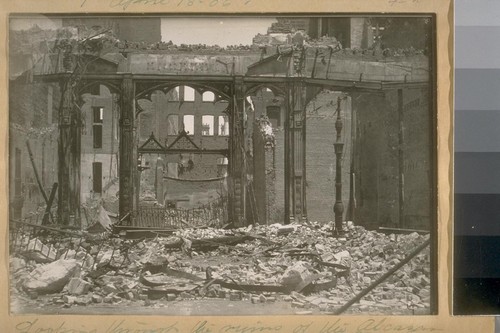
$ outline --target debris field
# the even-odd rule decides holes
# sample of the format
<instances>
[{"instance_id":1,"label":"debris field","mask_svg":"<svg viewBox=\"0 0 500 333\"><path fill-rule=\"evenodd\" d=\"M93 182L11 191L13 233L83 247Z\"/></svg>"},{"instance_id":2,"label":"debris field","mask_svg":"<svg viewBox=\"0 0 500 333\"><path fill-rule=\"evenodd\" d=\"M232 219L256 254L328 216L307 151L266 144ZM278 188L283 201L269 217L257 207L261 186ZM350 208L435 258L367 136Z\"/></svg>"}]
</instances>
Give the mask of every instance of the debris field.
<instances>
[{"instance_id":1,"label":"debris field","mask_svg":"<svg viewBox=\"0 0 500 333\"><path fill-rule=\"evenodd\" d=\"M345 238L332 237L333 223L310 222L305 224L257 226L230 230L209 228L172 230L169 234L160 233L153 237L122 237L106 232L98 234L32 229L29 233L21 229L11 235L11 251L10 264L12 304L27 304L60 308L100 305L123 307L130 305L149 307L168 306L177 302L198 301L217 298L232 302L271 303L278 302L289 303L291 314L333 313L358 294L376 282L377 286L348 309L349 314L430 314L430 252L428 246L384 281L375 281L405 258L410 252L428 239L430 235L411 234L388 234L367 230L350 222L345 223Z\"/></svg>"}]
</instances>

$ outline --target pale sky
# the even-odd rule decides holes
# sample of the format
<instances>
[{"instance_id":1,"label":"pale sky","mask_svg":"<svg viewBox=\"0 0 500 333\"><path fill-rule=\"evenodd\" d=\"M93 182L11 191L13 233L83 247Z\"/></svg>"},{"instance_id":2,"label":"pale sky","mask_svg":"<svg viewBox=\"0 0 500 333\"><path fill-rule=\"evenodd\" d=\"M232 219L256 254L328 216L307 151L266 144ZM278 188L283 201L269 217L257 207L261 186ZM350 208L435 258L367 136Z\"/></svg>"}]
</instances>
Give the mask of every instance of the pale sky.
<instances>
[{"instance_id":1,"label":"pale sky","mask_svg":"<svg viewBox=\"0 0 500 333\"><path fill-rule=\"evenodd\" d=\"M15 30L26 30L31 28L35 25L38 25L42 29L48 29L46 30L57 29L62 27L62 20L59 18L49 18L43 15L29 14L25 16L17 16L10 19L10 29Z\"/></svg>"},{"instance_id":2,"label":"pale sky","mask_svg":"<svg viewBox=\"0 0 500 333\"><path fill-rule=\"evenodd\" d=\"M199 17L183 18L174 17L162 19L161 29L163 42L167 42L171 40L174 44L201 44L225 46L230 45L251 45L253 37L259 33L266 34L267 30L276 19L271 17L225 17L213 18Z\"/></svg>"},{"instance_id":3,"label":"pale sky","mask_svg":"<svg viewBox=\"0 0 500 333\"><path fill-rule=\"evenodd\" d=\"M224 47L228 45L251 45L253 37L259 33L266 34L267 30L276 19L272 17L166 17L161 19L161 25L162 41L167 42L171 40L174 44L197 44L218 45ZM35 24L44 29L56 29L62 27L62 20L59 18L48 18L42 15L31 15L23 17L10 18L10 27L14 30L29 29Z\"/></svg>"}]
</instances>

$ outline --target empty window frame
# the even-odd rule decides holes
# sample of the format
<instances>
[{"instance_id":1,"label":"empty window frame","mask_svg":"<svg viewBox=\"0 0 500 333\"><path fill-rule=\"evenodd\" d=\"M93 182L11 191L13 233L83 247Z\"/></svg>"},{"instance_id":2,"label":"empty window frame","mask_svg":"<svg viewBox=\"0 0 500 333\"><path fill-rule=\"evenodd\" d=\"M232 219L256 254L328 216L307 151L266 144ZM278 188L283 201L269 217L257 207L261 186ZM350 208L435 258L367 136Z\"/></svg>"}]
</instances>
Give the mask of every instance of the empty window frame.
<instances>
[{"instance_id":1,"label":"empty window frame","mask_svg":"<svg viewBox=\"0 0 500 333\"><path fill-rule=\"evenodd\" d=\"M267 115L273 127L276 128L281 126L281 108L278 106L268 106L266 110Z\"/></svg>"},{"instance_id":2,"label":"empty window frame","mask_svg":"<svg viewBox=\"0 0 500 333\"><path fill-rule=\"evenodd\" d=\"M139 124L140 128L140 139L143 140L147 140L153 131L154 121L153 114L149 112L142 112L140 115L140 120Z\"/></svg>"},{"instance_id":3,"label":"empty window frame","mask_svg":"<svg viewBox=\"0 0 500 333\"><path fill-rule=\"evenodd\" d=\"M194 135L194 115L184 115L183 118L183 127L185 132L189 135Z\"/></svg>"},{"instance_id":4,"label":"empty window frame","mask_svg":"<svg viewBox=\"0 0 500 333\"><path fill-rule=\"evenodd\" d=\"M228 116L219 116L218 119L218 135L223 136L228 136L229 134L229 120Z\"/></svg>"},{"instance_id":5,"label":"empty window frame","mask_svg":"<svg viewBox=\"0 0 500 333\"><path fill-rule=\"evenodd\" d=\"M178 135L179 131L179 115L175 114L171 114L167 116L167 135Z\"/></svg>"},{"instance_id":6,"label":"empty window frame","mask_svg":"<svg viewBox=\"0 0 500 333\"><path fill-rule=\"evenodd\" d=\"M103 130L103 122L104 108L102 107L94 107L93 110L93 147L96 148L102 148Z\"/></svg>"},{"instance_id":7,"label":"empty window frame","mask_svg":"<svg viewBox=\"0 0 500 333\"><path fill-rule=\"evenodd\" d=\"M178 86L169 91L168 96L168 101L180 101L180 87Z\"/></svg>"},{"instance_id":8,"label":"empty window frame","mask_svg":"<svg viewBox=\"0 0 500 333\"><path fill-rule=\"evenodd\" d=\"M167 173L166 171L167 177L175 178L178 178L178 163L174 162L171 162L167 163Z\"/></svg>"},{"instance_id":9,"label":"empty window frame","mask_svg":"<svg viewBox=\"0 0 500 333\"><path fill-rule=\"evenodd\" d=\"M223 177L227 176L228 160L228 158L226 157L220 157L222 158L217 158L217 173L218 177Z\"/></svg>"},{"instance_id":10,"label":"empty window frame","mask_svg":"<svg viewBox=\"0 0 500 333\"><path fill-rule=\"evenodd\" d=\"M207 136L213 136L214 134L214 116L212 115L203 115L202 118L202 135Z\"/></svg>"},{"instance_id":11,"label":"empty window frame","mask_svg":"<svg viewBox=\"0 0 500 333\"><path fill-rule=\"evenodd\" d=\"M102 193L102 163L100 162L95 162L91 165L93 166L92 172L93 186L93 192L96 193Z\"/></svg>"},{"instance_id":12,"label":"empty window frame","mask_svg":"<svg viewBox=\"0 0 500 333\"><path fill-rule=\"evenodd\" d=\"M195 91L192 87L186 86L184 86L184 101L191 102L195 101Z\"/></svg>"},{"instance_id":13,"label":"empty window frame","mask_svg":"<svg viewBox=\"0 0 500 333\"><path fill-rule=\"evenodd\" d=\"M203 93L202 97L202 101L205 102L214 102L215 100L215 95L214 93L210 91L207 91Z\"/></svg>"}]
</instances>

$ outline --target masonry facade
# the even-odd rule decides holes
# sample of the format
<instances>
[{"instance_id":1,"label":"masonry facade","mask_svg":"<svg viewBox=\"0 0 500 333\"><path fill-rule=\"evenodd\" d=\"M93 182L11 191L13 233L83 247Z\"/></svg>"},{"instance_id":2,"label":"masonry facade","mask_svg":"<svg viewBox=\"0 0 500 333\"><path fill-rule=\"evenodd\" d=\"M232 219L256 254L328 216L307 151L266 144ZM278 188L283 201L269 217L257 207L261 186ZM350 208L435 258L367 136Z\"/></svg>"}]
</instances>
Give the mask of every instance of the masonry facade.
<instances>
[{"instance_id":1,"label":"masonry facade","mask_svg":"<svg viewBox=\"0 0 500 333\"><path fill-rule=\"evenodd\" d=\"M81 94L81 133L79 189L80 202L105 196L120 197L120 217L125 217L130 210L138 210L150 197L161 207L194 208L222 196L228 196L234 206L230 208L238 217L237 227L254 222L267 223L309 220L327 222L335 218L334 204L336 188L341 187L344 220L348 218L373 229L381 225L428 229L431 221L433 177L432 107L428 84L428 60L425 56L389 58L375 52L357 54L347 50L334 54L324 49L291 44L286 39L282 49L264 57L257 48L234 52L215 50L191 51L149 50L129 50L106 58L116 59L93 67L90 73L98 88ZM341 163L342 183L336 183L337 161L333 147L338 141L336 130L339 111L342 124L341 142L344 146ZM348 25L350 42L364 40L360 36L368 33L366 21L351 19ZM11 146L11 169L16 170L19 138L26 134L16 134ZM319 21L299 22L286 23L318 28ZM11 187L12 198L20 198L19 185ZM34 98L47 104L46 111L55 108L48 99ZM382 81L398 82L398 86L384 87ZM328 26L333 31L341 28L322 20ZM12 85L15 97L23 90ZM261 125L266 122L273 138ZM10 179L19 179L18 175L12 174ZM12 103L12 110L20 108ZM47 166L39 166L46 172Z\"/></svg>"}]
</instances>

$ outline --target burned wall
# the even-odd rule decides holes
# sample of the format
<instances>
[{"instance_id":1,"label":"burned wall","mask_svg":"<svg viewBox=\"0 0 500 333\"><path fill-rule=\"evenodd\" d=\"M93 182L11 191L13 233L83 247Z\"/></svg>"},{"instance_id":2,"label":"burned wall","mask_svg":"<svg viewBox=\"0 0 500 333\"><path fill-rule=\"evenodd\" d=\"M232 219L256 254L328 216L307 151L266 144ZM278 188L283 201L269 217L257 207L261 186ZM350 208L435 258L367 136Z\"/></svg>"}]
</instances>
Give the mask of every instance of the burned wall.
<instances>
[{"instance_id":1,"label":"burned wall","mask_svg":"<svg viewBox=\"0 0 500 333\"><path fill-rule=\"evenodd\" d=\"M429 95L427 89L407 89L403 91L403 144L404 164L403 168L404 178L404 217L403 224L405 227L418 229L429 229L431 220L433 203L432 199L434 186L433 183L434 174L433 155L434 150L432 137L434 133L432 126L431 107L429 103Z\"/></svg>"},{"instance_id":2,"label":"burned wall","mask_svg":"<svg viewBox=\"0 0 500 333\"><path fill-rule=\"evenodd\" d=\"M34 83L25 80L24 76L15 80L11 81L9 87L9 191L10 217L18 219L44 206L45 202L37 183L33 167L27 149L28 140L33 154L33 159L43 187L48 196L53 185L58 180L58 142L57 119L60 96L59 85Z\"/></svg>"},{"instance_id":3,"label":"burned wall","mask_svg":"<svg viewBox=\"0 0 500 333\"><path fill-rule=\"evenodd\" d=\"M386 227L423 229L430 229L432 182L432 145L431 116L429 107L427 89L402 89L402 104L398 104L398 90L392 90L383 94L367 93L360 94L353 99L353 104L356 121L356 132L354 148L355 196L356 200L355 221L369 228Z\"/></svg>"},{"instance_id":4,"label":"burned wall","mask_svg":"<svg viewBox=\"0 0 500 333\"><path fill-rule=\"evenodd\" d=\"M306 188L308 217L310 221L326 222L334 220L333 205L335 201L336 158L333 145L336 141L336 132L335 128L337 103L337 99L343 95L339 92L323 90L306 107L306 149L307 183ZM343 212L347 212L349 200L349 179L352 147L351 132L351 102L349 98L341 102L341 112L343 127L341 134L341 140L344 144L344 151L341 163L342 167L342 201L345 208Z\"/></svg>"},{"instance_id":5,"label":"burned wall","mask_svg":"<svg viewBox=\"0 0 500 333\"><path fill-rule=\"evenodd\" d=\"M118 179L119 123L119 112L117 104L118 96L114 96L106 87L101 85L95 95L88 94L82 95L83 105L81 106L82 114L81 155L81 200L83 202L92 197L100 197L108 194L112 196L116 195L116 188L112 186ZM107 193L108 188L111 192Z\"/></svg>"}]
</instances>

